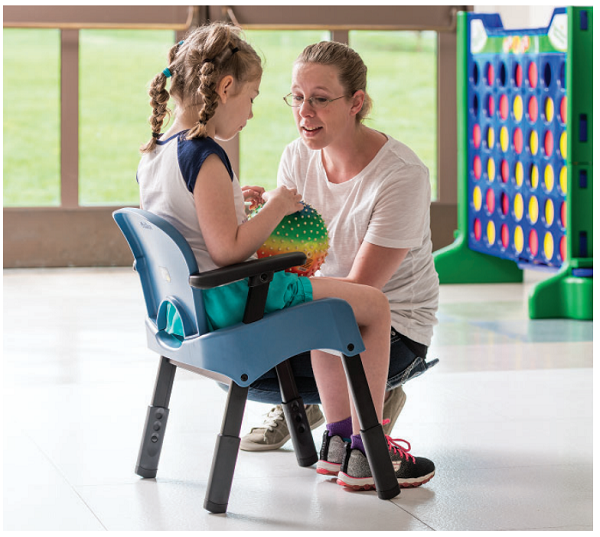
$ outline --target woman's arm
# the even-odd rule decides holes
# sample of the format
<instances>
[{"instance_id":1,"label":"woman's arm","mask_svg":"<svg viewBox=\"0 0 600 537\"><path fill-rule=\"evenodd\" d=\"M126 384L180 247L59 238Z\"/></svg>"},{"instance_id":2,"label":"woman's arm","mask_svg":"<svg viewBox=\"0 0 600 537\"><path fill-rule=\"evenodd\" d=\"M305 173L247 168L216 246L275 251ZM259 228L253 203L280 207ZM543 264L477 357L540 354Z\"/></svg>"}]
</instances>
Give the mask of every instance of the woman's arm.
<instances>
[{"instance_id":1,"label":"woman's arm","mask_svg":"<svg viewBox=\"0 0 600 537\"><path fill-rule=\"evenodd\" d=\"M215 155L210 155L204 162L198 175L194 190L194 197L199 224L210 255L217 266L224 266L244 261L254 254L269 236L285 215L301 210L300 197L295 191L282 187L264 194L265 203L259 214L242 224L238 225L231 179L220 159Z\"/></svg>"},{"instance_id":2,"label":"woman's arm","mask_svg":"<svg viewBox=\"0 0 600 537\"><path fill-rule=\"evenodd\" d=\"M363 241L355 259L349 274L343 279L351 282L363 284L382 289L394 274L405 258L409 250L408 248L390 248L379 246Z\"/></svg>"}]
</instances>

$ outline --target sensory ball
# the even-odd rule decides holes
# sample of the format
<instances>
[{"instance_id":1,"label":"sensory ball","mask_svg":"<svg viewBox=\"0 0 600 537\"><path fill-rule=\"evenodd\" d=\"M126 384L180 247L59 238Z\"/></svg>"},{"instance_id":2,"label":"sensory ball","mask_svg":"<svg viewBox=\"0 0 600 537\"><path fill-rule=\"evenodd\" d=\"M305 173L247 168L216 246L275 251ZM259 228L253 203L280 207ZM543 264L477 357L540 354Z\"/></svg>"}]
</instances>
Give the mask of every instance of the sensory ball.
<instances>
[{"instance_id":1,"label":"sensory ball","mask_svg":"<svg viewBox=\"0 0 600 537\"><path fill-rule=\"evenodd\" d=\"M326 226L320 214L311 206L302 202L304 208L300 211L284 217L267 240L259 249L257 253L259 258L267 257L284 253L299 251L305 253L307 261L304 265L290 268L286 271L309 277L313 276L323 263L328 252L328 234ZM251 213L250 217L255 216L263 208L260 206Z\"/></svg>"}]
</instances>

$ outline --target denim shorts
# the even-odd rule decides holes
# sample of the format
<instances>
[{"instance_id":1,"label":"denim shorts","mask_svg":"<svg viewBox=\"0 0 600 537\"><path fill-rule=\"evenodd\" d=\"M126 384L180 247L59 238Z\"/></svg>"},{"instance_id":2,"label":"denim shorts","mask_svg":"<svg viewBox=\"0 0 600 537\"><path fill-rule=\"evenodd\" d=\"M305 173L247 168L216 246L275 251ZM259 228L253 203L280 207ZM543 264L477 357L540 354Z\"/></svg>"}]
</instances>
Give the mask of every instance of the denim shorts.
<instances>
[{"instance_id":1,"label":"denim shorts","mask_svg":"<svg viewBox=\"0 0 600 537\"><path fill-rule=\"evenodd\" d=\"M387 389L391 390L426 371L428 366L425 362L425 356L419 356L407 345L405 337L400 334L392 327L391 331L390 362L387 385ZM290 361L298 390L305 404L321 404L310 360L310 351L291 357ZM281 403L281 394L275 370L273 369L263 375L249 387L248 399L254 401L276 405Z\"/></svg>"}]
</instances>

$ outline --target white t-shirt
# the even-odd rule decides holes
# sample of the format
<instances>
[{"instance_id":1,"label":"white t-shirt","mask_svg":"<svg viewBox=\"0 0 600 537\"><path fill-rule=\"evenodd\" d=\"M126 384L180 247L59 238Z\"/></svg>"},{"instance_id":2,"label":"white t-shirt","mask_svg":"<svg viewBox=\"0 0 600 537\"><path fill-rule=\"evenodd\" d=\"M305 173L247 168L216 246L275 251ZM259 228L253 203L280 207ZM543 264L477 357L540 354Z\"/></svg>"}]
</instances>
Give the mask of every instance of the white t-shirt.
<instances>
[{"instance_id":1,"label":"white t-shirt","mask_svg":"<svg viewBox=\"0 0 600 537\"><path fill-rule=\"evenodd\" d=\"M339 185L329 182L321 158L321 151L309 150L299 138L287 146L282 156L278 173L278 184L296 188L305 202L313 206L322 216L327 226L330 246L327 257L317 276L347 277L363 240L375 245L391 248L406 248L411 249L398 269L383 289L390 303L393 327L402 334L419 343L430 346L438 308L439 279L433 263L430 224L430 186L428 169L410 148L389 136L387 141L374 158L357 176Z\"/></svg>"}]
</instances>

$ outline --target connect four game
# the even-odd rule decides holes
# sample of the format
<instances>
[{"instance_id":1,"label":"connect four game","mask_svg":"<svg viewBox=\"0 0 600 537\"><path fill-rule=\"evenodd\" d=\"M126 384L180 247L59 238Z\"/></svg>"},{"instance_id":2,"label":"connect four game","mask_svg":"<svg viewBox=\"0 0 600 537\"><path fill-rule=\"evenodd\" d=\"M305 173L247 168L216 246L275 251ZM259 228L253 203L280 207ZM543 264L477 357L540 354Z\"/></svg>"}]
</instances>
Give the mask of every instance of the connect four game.
<instances>
[{"instance_id":1,"label":"connect four game","mask_svg":"<svg viewBox=\"0 0 600 537\"><path fill-rule=\"evenodd\" d=\"M538 269L556 273L556 277L539 283L529 300L530 317L568 317L591 320L593 274L592 249L592 8L568 8L555 9L547 28L518 30L504 29L498 14L460 13L459 19L457 60L458 66L459 227L455 244L434 254L441 283L470 283L522 281L522 269Z\"/></svg>"}]
</instances>

